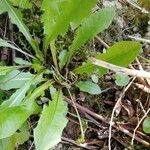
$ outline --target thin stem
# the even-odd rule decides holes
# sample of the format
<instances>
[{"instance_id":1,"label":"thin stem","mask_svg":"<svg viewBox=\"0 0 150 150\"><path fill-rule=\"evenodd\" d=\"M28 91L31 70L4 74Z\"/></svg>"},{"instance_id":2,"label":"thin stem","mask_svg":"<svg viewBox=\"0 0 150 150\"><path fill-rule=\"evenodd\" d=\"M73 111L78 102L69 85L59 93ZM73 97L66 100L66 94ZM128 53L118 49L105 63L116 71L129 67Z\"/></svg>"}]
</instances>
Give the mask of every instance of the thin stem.
<instances>
[{"instance_id":1,"label":"thin stem","mask_svg":"<svg viewBox=\"0 0 150 150\"><path fill-rule=\"evenodd\" d=\"M141 58L144 60L149 63L150 63L150 60L145 58L146 57L144 57L140 55L137 56Z\"/></svg>"},{"instance_id":2,"label":"thin stem","mask_svg":"<svg viewBox=\"0 0 150 150\"><path fill-rule=\"evenodd\" d=\"M109 131L108 145L108 149L111 150L111 140L112 132L112 128L114 124L113 120L114 118L115 112L118 106L121 102L122 98L131 85L135 79L136 78L135 76L132 80L124 90L122 94L121 94L114 107L112 113L110 122Z\"/></svg>"},{"instance_id":3,"label":"thin stem","mask_svg":"<svg viewBox=\"0 0 150 150\"><path fill-rule=\"evenodd\" d=\"M79 114L76 106L74 102L74 100L71 93L69 89L67 89L70 97L71 99L75 110L79 121L81 133L81 140L84 141L85 137L83 128L80 115Z\"/></svg>"},{"instance_id":4,"label":"thin stem","mask_svg":"<svg viewBox=\"0 0 150 150\"><path fill-rule=\"evenodd\" d=\"M131 142L131 144L132 146L135 138L136 131L139 127L142 122L146 117L150 111L150 107L141 119L138 124L134 130L133 136Z\"/></svg>"}]
</instances>

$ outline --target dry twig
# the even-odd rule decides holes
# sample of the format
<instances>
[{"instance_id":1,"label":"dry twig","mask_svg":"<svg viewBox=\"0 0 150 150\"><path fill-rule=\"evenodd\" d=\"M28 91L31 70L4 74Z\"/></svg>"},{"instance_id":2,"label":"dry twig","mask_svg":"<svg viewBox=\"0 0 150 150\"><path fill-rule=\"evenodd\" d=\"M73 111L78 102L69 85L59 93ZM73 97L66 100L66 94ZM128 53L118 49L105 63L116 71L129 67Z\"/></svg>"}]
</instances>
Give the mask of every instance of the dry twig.
<instances>
[{"instance_id":1,"label":"dry twig","mask_svg":"<svg viewBox=\"0 0 150 150\"><path fill-rule=\"evenodd\" d=\"M147 93L150 93L150 88L147 87L143 85L138 83L134 83L137 87Z\"/></svg>"},{"instance_id":2,"label":"dry twig","mask_svg":"<svg viewBox=\"0 0 150 150\"><path fill-rule=\"evenodd\" d=\"M150 12L148 11L144 8L142 8L132 0L126 0L130 5L138 9L143 13L149 14L148 13Z\"/></svg>"},{"instance_id":3,"label":"dry twig","mask_svg":"<svg viewBox=\"0 0 150 150\"><path fill-rule=\"evenodd\" d=\"M108 144L109 150L111 150L111 139L112 125L114 124L113 121L114 115L116 110L124 95L129 88L132 84L135 79L134 77L133 79L124 90L121 94L114 107L112 113L110 122L109 131L109 137Z\"/></svg>"},{"instance_id":4,"label":"dry twig","mask_svg":"<svg viewBox=\"0 0 150 150\"><path fill-rule=\"evenodd\" d=\"M141 119L138 124L134 130L133 136L131 142L131 144L132 146L135 138L136 129L137 130L142 122L148 114L150 111L150 107Z\"/></svg>"},{"instance_id":5,"label":"dry twig","mask_svg":"<svg viewBox=\"0 0 150 150\"><path fill-rule=\"evenodd\" d=\"M106 118L101 115L97 114L82 106L76 103L75 102L76 107L82 112L85 113L85 112L90 115L96 119L101 121L107 124L110 124L110 119ZM128 130L120 126L115 125L115 123L112 123L112 125L116 130L120 131L129 136L132 138L133 136L133 134ZM150 146L150 143L136 136L135 135L135 140L139 142L140 143L141 143L146 146ZM73 105L72 102L73 101L68 98L66 96L65 99L69 104Z\"/></svg>"},{"instance_id":6,"label":"dry twig","mask_svg":"<svg viewBox=\"0 0 150 150\"><path fill-rule=\"evenodd\" d=\"M144 42L145 43L149 43L150 45L150 40L146 39L133 36L129 35L128 37L137 41Z\"/></svg>"},{"instance_id":7,"label":"dry twig","mask_svg":"<svg viewBox=\"0 0 150 150\"><path fill-rule=\"evenodd\" d=\"M144 71L140 70L134 70L123 67L117 66L113 64L111 64L107 62L100 60L92 57L88 60L91 60L92 64L106 68L111 70L115 72L126 73L124 74L130 75L136 77L149 78L150 80L150 73L146 71L142 70Z\"/></svg>"}]
</instances>

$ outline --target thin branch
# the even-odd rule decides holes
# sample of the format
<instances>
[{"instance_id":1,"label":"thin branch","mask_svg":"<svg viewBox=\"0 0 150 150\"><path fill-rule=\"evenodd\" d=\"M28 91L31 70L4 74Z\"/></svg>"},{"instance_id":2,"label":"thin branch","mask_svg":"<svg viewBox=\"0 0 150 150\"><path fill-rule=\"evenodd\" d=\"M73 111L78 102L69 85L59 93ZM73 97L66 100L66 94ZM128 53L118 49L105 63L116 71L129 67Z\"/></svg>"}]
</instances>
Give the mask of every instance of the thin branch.
<instances>
[{"instance_id":1,"label":"thin branch","mask_svg":"<svg viewBox=\"0 0 150 150\"><path fill-rule=\"evenodd\" d=\"M135 77L150 78L150 73L146 71L134 70L123 67L117 66L113 64L111 64L107 62L100 60L92 57L88 60L91 60L92 64L106 68L111 70L115 72L126 73L124 74L130 75Z\"/></svg>"},{"instance_id":2,"label":"thin branch","mask_svg":"<svg viewBox=\"0 0 150 150\"><path fill-rule=\"evenodd\" d=\"M10 34L10 38L11 42L15 43L14 42L13 31L13 25L10 20L9 18L9 26ZM12 49L12 62L14 65L14 61L16 57L16 50L14 49Z\"/></svg>"},{"instance_id":3,"label":"thin branch","mask_svg":"<svg viewBox=\"0 0 150 150\"><path fill-rule=\"evenodd\" d=\"M82 148L89 150L91 150L92 147L88 146L85 142L85 144L79 144L75 141L71 139L69 139L65 137L61 137L61 138L63 141L67 141L67 142L75 145Z\"/></svg>"},{"instance_id":4,"label":"thin branch","mask_svg":"<svg viewBox=\"0 0 150 150\"><path fill-rule=\"evenodd\" d=\"M138 88L143 90L144 92L149 93L150 93L150 88L147 87L141 84L135 83L134 83Z\"/></svg>"},{"instance_id":5,"label":"thin branch","mask_svg":"<svg viewBox=\"0 0 150 150\"><path fill-rule=\"evenodd\" d=\"M146 39L133 36L129 35L128 37L137 41L144 42L145 43L149 43L150 45L150 40Z\"/></svg>"},{"instance_id":6,"label":"thin branch","mask_svg":"<svg viewBox=\"0 0 150 150\"><path fill-rule=\"evenodd\" d=\"M82 112L85 113L85 112L90 115L96 119L101 121L107 124L111 123L110 122L110 119L106 118L101 115L97 114L82 106L76 103L75 102L76 107ZM119 131L120 131L129 136L132 138L133 136L133 134L128 130L120 126L115 125L115 123L112 123L112 126ZM136 136L135 135L135 140L136 140L140 143L141 143L146 146L150 146L150 143ZM69 104L73 105L71 100L69 98L65 97L65 99Z\"/></svg>"},{"instance_id":7,"label":"thin branch","mask_svg":"<svg viewBox=\"0 0 150 150\"><path fill-rule=\"evenodd\" d=\"M96 36L95 39L103 45L104 47L109 48L109 45L103 41L100 37Z\"/></svg>"},{"instance_id":8,"label":"thin branch","mask_svg":"<svg viewBox=\"0 0 150 150\"><path fill-rule=\"evenodd\" d=\"M148 14L150 12L148 11L144 8L142 8L132 0L126 0L129 4L138 9L143 13Z\"/></svg>"},{"instance_id":9,"label":"thin branch","mask_svg":"<svg viewBox=\"0 0 150 150\"><path fill-rule=\"evenodd\" d=\"M111 150L111 138L112 128L114 115L116 110L124 95L129 88L132 84L135 79L134 77L132 80L124 90L121 94L114 107L112 113L110 122L109 131L109 137L108 144L109 150Z\"/></svg>"},{"instance_id":10,"label":"thin branch","mask_svg":"<svg viewBox=\"0 0 150 150\"><path fill-rule=\"evenodd\" d=\"M131 142L131 144L132 146L135 138L136 129L137 130L142 122L148 114L150 111L150 107L141 119L138 124L134 130L133 136Z\"/></svg>"},{"instance_id":11,"label":"thin branch","mask_svg":"<svg viewBox=\"0 0 150 150\"><path fill-rule=\"evenodd\" d=\"M25 55L26 56L27 56L33 59L35 58L33 55L29 54L26 52L17 47L14 46L14 49L19 52Z\"/></svg>"},{"instance_id":12,"label":"thin branch","mask_svg":"<svg viewBox=\"0 0 150 150\"><path fill-rule=\"evenodd\" d=\"M73 104L75 110L79 121L81 133L81 140L84 141L85 139L85 137L83 127L81 120L81 118L79 114L76 106L73 98L69 89L67 89Z\"/></svg>"}]
</instances>

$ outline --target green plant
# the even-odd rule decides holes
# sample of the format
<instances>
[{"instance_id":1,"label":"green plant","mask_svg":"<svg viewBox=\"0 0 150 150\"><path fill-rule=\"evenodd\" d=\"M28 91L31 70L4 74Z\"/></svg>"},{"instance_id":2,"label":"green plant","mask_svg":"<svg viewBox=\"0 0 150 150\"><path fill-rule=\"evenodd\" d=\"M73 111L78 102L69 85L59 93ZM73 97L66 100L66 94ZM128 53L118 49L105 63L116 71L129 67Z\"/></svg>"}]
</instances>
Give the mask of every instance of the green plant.
<instances>
[{"instance_id":1,"label":"green plant","mask_svg":"<svg viewBox=\"0 0 150 150\"><path fill-rule=\"evenodd\" d=\"M5 145L12 148L28 139L29 135L28 129L29 127L27 123L30 116L36 114L40 116L37 126L34 130L34 139L36 150L48 150L57 144L61 139L61 135L64 128L67 124L67 120L65 117L67 113L67 106L64 100L62 88L64 87L68 89L75 86L79 87L83 91L92 94L100 94L101 90L97 82L94 83L88 80L80 81L73 83L66 77L63 77L63 67L68 67L80 47L90 40L95 36L109 27L115 15L115 10L112 8L103 8L93 13L92 10L96 4L96 0L44 0L42 1L41 10L43 13L41 17L41 22L43 23L44 33L43 46L42 51L39 47L38 43L31 35L28 28L23 21L21 10L13 6L26 9L31 9L32 5L29 1L25 1L19 0L15 1L11 0L0 0L0 13L7 12L12 23L16 25L34 50L35 56L29 54L20 48L17 47L11 43L3 39L0 39L0 46L12 48L21 53L31 58L32 64L18 57L15 62L20 65L12 66L0 66L0 90L8 90L12 93L8 98L2 101L0 108L0 133L1 149L8 149ZM121 66L126 66L132 62L141 50L141 46L138 42L124 41L123 42L119 42L109 48L105 54L100 54L96 55L96 58ZM82 65L77 67L73 70L74 76L85 73L89 76L92 75L102 76L106 71L106 69L93 65L87 58L87 62ZM56 43L58 36L64 36L69 29L75 34L74 39L68 49L64 49L60 52L58 51ZM50 66L46 67L45 63L47 58L48 50L52 51L51 52L53 62ZM47 98L49 102L45 102L43 107L38 105L38 100L42 101L41 97ZM32 69L35 71L32 74L28 71L23 72L23 68L27 70ZM59 82L59 89L51 88ZM49 91L51 93L51 97L47 95L45 91ZM81 128L81 134L83 134L82 128L82 124L79 117ZM83 139L80 141L84 141L84 135L80 135ZM71 70L69 70L69 75L72 75ZM21 136L21 142L18 136ZM58 53L60 57L57 57ZM18 132L19 129L22 132Z\"/></svg>"},{"instance_id":2,"label":"green plant","mask_svg":"<svg viewBox=\"0 0 150 150\"><path fill-rule=\"evenodd\" d=\"M149 117L145 118L145 119L143 123L143 129L145 133L149 134L150 132L150 117Z\"/></svg>"}]
</instances>

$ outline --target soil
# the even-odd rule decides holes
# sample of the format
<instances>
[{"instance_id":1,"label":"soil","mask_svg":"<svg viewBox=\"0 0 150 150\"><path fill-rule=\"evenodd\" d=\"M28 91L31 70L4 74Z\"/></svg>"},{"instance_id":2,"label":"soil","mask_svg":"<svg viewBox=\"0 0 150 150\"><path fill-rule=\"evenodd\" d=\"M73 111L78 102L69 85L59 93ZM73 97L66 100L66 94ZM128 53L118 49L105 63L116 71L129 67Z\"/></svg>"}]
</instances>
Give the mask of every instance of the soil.
<instances>
[{"instance_id":1,"label":"soil","mask_svg":"<svg viewBox=\"0 0 150 150\"><path fill-rule=\"evenodd\" d=\"M71 91L78 104L87 109L91 111L104 117L105 121L103 121L93 116L86 112L79 109L79 112L83 122L85 130L85 140L82 145L79 141L81 134L78 119L76 116L76 113L73 106L69 104L69 112L67 116L69 121L67 126L64 131L62 137L62 141L53 149L58 150L80 150L84 149L97 150L108 150L109 126L109 120L111 117L113 109L118 99L123 92L125 87L120 87L115 84L114 73L110 71L103 77L99 79L99 84L102 90L102 94L97 96L92 96L88 94L81 92L77 89L71 87ZM143 116L144 114L143 110L147 111L150 107L150 92L146 92L142 89L136 86L136 83L142 84L137 78L122 98L120 104L118 105L116 113L113 120L115 121L117 128L112 128L112 135L111 142L112 150L142 150L140 149L146 150L150 149L146 144L135 139L132 148L130 144L132 136L127 135L127 134L118 128L120 127L129 131L132 133ZM125 40L136 40L130 37L146 39L150 39L150 14L142 12L141 10L133 6L125 0L103 0L97 4L97 7L112 6L116 8L116 15L114 20L111 26L104 32L98 35L102 40L110 46L114 44L115 42ZM0 16L0 36L0 37L11 40L10 32L13 32L13 42L17 44L22 47L29 52L30 47L22 35L14 25L13 30L14 31L10 31L8 23L10 21L6 13ZM106 47L95 38L85 46L91 50L88 52L81 50L71 64L69 69L74 68L79 63L84 61L87 56L93 54L93 51L99 53L105 51ZM24 12L24 16L31 16L28 21L26 18L25 21L30 29L33 35L42 35L42 25L39 20L38 4L34 9L32 13L30 11ZM140 63L145 71L150 71L150 64L142 58L150 59L150 43L146 42L142 42L143 46L143 50L141 52L141 57L138 57ZM8 64L8 65L12 63L12 54L9 50L4 48L0 55L1 64ZM22 145L21 145L16 149L20 150L34 150L33 140L32 135L29 140ZM145 141L150 143L150 136L144 133L142 127L141 123L136 133L136 136ZM65 39L66 45L71 42L73 35L70 31L67 35L68 39L64 38L58 38L58 43ZM136 61L131 65L135 68L139 69L138 63ZM35 119L31 119L32 123L37 121L36 116ZM40 44L42 36L37 38ZM82 76L81 79L87 78L87 76ZM34 20L36 22L35 24L30 20ZM138 5L142 8L144 8L143 5ZM21 56L17 52L16 56ZM35 16L34 11L37 11ZM150 83L147 87L150 88Z\"/></svg>"}]
</instances>

